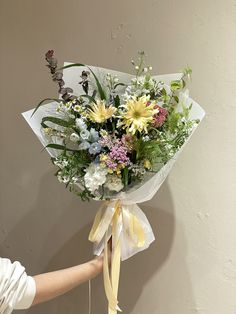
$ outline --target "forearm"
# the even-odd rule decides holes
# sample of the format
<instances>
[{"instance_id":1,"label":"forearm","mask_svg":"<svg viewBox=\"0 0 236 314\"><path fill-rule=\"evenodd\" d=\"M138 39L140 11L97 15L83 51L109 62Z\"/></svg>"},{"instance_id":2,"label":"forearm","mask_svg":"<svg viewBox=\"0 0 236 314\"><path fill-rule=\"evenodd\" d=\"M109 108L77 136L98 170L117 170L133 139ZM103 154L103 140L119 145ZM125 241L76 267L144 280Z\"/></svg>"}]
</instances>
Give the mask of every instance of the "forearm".
<instances>
[{"instance_id":1,"label":"forearm","mask_svg":"<svg viewBox=\"0 0 236 314\"><path fill-rule=\"evenodd\" d=\"M65 269L43 274L38 275L34 277L36 284L36 295L33 304L41 303L52 299L67 292L81 284L95 277L101 272L102 268L102 258L100 257L93 260L83 264Z\"/></svg>"}]
</instances>

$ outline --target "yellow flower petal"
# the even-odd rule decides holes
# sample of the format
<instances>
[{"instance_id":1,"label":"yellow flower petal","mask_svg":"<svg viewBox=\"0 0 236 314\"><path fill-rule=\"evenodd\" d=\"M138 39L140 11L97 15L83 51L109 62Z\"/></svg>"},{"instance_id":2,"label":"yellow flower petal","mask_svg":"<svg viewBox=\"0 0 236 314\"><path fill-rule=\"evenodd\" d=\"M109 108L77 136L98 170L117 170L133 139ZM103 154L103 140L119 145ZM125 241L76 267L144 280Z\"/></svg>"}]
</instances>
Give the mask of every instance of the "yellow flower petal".
<instances>
[{"instance_id":1,"label":"yellow flower petal","mask_svg":"<svg viewBox=\"0 0 236 314\"><path fill-rule=\"evenodd\" d=\"M143 96L139 98L135 97L134 97L128 100L124 106L124 110L121 115L121 121L120 125L123 125L125 129L126 127L133 135L137 131L141 132L143 131L147 132L147 128L149 124L153 121L153 116L158 112L158 108L154 108L156 104L152 102L148 104L149 100L149 96Z\"/></svg>"},{"instance_id":2,"label":"yellow flower petal","mask_svg":"<svg viewBox=\"0 0 236 314\"><path fill-rule=\"evenodd\" d=\"M103 123L104 122L108 119L112 117L113 115L117 110L114 106L111 105L109 106L106 105L105 101L101 100L103 101L97 101L97 103L96 104L92 104L88 110L88 117L91 121L99 123Z\"/></svg>"},{"instance_id":3,"label":"yellow flower petal","mask_svg":"<svg viewBox=\"0 0 236 314\"><path fill-rule=\"evenodd\" d=\"M151 169L151 162L147 159L145 159L144 162L144 167L147 169Z\"/></svg>"}]
</instances>

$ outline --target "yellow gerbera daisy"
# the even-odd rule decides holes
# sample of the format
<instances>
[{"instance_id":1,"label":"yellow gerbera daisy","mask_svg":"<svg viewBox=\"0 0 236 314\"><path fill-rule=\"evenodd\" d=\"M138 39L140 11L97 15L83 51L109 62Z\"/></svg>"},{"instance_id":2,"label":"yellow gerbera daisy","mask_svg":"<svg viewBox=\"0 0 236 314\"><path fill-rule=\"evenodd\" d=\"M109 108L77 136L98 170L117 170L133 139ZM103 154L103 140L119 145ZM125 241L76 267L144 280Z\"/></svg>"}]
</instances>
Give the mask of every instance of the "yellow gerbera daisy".
<instances>
[{"instance_id":1,"label":"yellow gerbera daisy","mask_svg":"<svg viewBox=\"0 0 236 314\"><path fill-rule=\"evenodd\" d=\"M104 100L98 100L96 104L94 102L90 107L90 109L88 109L88 117L91 121L99 123L103 123L104 122L108 119L112 117L112 116L116 111L117 110L113 105L107 106Z\"/></svg>"},{"instance_id":2,"label":"yellow gerbera daisy","mask_svg":"<svg viewBox=\"0 0 236 314\"><path fill-rule=\"evenodd\" d=\"M143 96L139 98L135 97L133 97L128 100L124 106L124 110L121 114L121 121L120 125L124 125L125 126L123 127L128 129L130 133L135 134L136 131L142 132L143 131L147 132L147 125L153 121L153 117L158 111L157 107L156 109L155 107L155 103L150 102L150 97L148 96Z\"/></svg>"}]
</instances>

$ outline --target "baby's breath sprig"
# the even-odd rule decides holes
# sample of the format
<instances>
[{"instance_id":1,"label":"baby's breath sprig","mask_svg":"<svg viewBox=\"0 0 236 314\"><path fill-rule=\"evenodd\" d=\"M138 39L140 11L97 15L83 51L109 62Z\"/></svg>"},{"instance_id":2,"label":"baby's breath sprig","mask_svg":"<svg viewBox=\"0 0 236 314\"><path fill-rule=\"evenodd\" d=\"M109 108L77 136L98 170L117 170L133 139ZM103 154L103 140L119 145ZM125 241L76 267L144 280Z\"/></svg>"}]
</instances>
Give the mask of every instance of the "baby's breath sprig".
<instances>
[{"instance_id":1,"label":"baby's breath sprig","mask_svg":"<svg viewBox=\"0 0 236 314\"><path fill-rule=\"evenodd\" d=\"M117 76L118 75L112 75L109 73L108 72L105 79L106 79L107 86L110 92L112 92L115 90L117 83L118 85L119 80Z\"/></svg>"},{"instance_id":2,"label":"baby's breath sprig","mask_svg":"<svg viewBox=\"0 0 236 314\"><path fill-rule=\"evenodd\" d=\"M135 69L136 73L136 75L137 77L143 74L145 74L151 71L152 71L152 66L145 66L145 59L146 55L145 55L144 51L140 51L139 53L138 51L139 57L138 56L138 61L137 65L133 59L132 58L131 62Z\"/></svg>"}]
</instances>

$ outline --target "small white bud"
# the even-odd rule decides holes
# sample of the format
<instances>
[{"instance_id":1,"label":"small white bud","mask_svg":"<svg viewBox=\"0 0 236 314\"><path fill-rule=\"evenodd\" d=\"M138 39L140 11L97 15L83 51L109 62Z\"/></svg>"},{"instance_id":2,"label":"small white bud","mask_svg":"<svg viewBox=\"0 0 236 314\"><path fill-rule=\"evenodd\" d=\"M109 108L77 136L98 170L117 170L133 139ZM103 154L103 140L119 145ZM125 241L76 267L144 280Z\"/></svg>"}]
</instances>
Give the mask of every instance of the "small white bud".
<instances>
[{"instance_id":1,"label":"small white bud","mask_svg":"<svg viewBox=\"0 0 236 314\"><path fill-rule=\"evenodd\" d=\"M135 66L135 69L138 70L139 70L139 66Z\"/></svg>"},{"instance_id":2,"label":"small white bud","mask_svg":"<svg viewBox=\"0 0 236 314\"><path fill-rule=\"evenodd\" d=\"M148 70L148 68L146 66L144 69L145 74Z\"/></svg>"},{"instance_id":3,"label":"small white bud","mask_svg":"<svg viewBox=\"0 0 236 314\"><path fill-rule=\"evenodd\" d=\"M153 67L152 69L152 65L151 67L150 65L148 69L151 71L152 71Z\"/></svg>"},{"instance_id":4,"label":"small white bud","mask_svg":"<svg viewBox=\"0 0 236 314\"><path fill-rule=\"evenodd\" d=\"M78 142L80 138L78 134L74 133L73 132L70 136L70 140L73 142Z\"/></svg>"}]
</instances>

